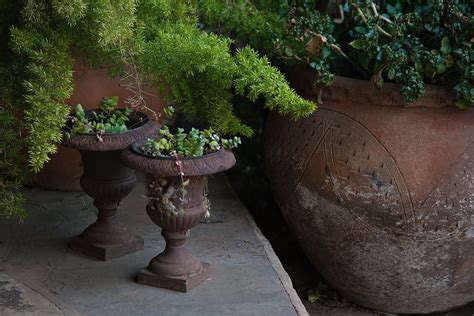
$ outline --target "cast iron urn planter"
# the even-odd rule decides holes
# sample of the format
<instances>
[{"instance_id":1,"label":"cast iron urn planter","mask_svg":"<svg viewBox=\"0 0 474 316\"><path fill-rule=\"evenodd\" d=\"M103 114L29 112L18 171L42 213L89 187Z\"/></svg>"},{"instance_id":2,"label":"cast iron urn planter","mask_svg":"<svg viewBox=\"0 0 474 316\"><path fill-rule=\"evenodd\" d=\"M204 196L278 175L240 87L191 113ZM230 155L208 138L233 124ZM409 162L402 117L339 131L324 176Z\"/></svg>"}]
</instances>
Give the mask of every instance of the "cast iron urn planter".
<instances>
[{"instance_id":1,"label":"cast iron urn planter","mask_svg":"<svg viewBox=\"0 0 474 316\"><path fill-rule=\"evenodd\" d=\"M160 254L151 260L148 267L140 272L138 278L138 283L184 292L188 291L205 281L210 276L210 264L201 262L185 248L188 231L197 225L208 209L208 203L205 192L207 185L207 176L230 169L235 163L235 158L231 151L221 149L216 152L198 157L187 158L155 157L143 153L140 149L145 141L141 140L122 152L122 161L126 166L148 173L148 187L149 193L159 186L161 192L166 192L162 197L176 188L180 188L185 183L186 196L184 200L179 192L171 196L168 202L164 201L168 198L151 198L146 208L148 214L152 221L162 228L162 234L166 242L165 250ZM174 205L182 205L182 211L170 212L166 205L169 201Z\"/></svg>"},{"instance_id":2,"label":"cast iron urn planter","mask_svg":"<svg viewBox=\"0 0 474 316\"><path fill-rule=\"evenodd\" d=\"M121 133L96 135L92 134L75 134L62 145L79 150L81 154L83 167L83 174L80 180L80 184L84 191L94 199L94 205L98 210L97 221L85 229L83 233L71 239L71 249L93 256L105 261L144 249L143 238L131 232L119 219L116 215L121 200L129 194L135 186L136 180L134 171L121 163L120 158L121 151L137 140L145 138L158 130L158 123L151 120L143 113L135 112L130 115L130 130ZM86 111L89 115L94 110Z\"/></svg>"}]
</instances>

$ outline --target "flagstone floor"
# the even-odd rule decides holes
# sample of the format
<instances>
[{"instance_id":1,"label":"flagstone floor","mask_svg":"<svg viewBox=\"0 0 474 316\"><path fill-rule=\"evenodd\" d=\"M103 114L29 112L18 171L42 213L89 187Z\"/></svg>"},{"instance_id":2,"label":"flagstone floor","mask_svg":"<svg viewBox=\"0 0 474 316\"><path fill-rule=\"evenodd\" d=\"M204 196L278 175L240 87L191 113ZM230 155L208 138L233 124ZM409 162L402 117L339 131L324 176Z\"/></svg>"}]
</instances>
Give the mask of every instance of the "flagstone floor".
<instances>
[{"instance_id":1,"label":"flagstone floor","mask_svg":"<svg viewBox=\"0 0 474 316\"><path fill-rule=\"evenodd\" d=\"M147 265L149 260L163 250L164 244L159 228L150 221L145 212L146 199L141 196L145 193L142 176L135 189L124 201L119 212L123 222L145 239L145 250L105 262L72 251L68 245L70 238L78 234L88 225L94 221L95 214L91 199L82 193L53 192L34 189L27 193L29 217L22 224L4 220L0 224L0 315L209 315L306 315L306 310L293 288L289 278L268 242L256 226L247 210L232 191L225 177L219 176L211 179L210 190L211 210L218 221L206 224L202 223L192 230L188 243L189 249L203 261L211 263L213 270L210 279L188 293L179 293L135 283L136 274Z\"/></svg>"}]
</instances>

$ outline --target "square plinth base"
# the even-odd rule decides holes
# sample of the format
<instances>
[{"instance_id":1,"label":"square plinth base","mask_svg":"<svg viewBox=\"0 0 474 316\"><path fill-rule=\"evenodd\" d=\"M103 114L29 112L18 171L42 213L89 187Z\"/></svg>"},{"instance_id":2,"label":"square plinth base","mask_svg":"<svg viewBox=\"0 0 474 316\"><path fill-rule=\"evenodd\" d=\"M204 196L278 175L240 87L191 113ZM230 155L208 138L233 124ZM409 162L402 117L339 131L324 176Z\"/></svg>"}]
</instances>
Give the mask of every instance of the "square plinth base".
<instances>
[{"instance_id":1,"label":"square plinth base","mask_svg":"<svg viewBox=\"0 0 474 316\"><path fill-rule=\"evenodd\" d=\"M91 256L95 257L101 260L106 261L133 253L144 249L144 241L142 237L135 235L133 239L129 242L124 244L118 245L99 245L90 243L86 241L79 235L71 238L71 249L82 253Z\"/></svg>"},{"instance_id":2,"label":"square plinth base","mask_svg":"<svg viewBox=\"0 0 474 316\"><path fill-rule=\"evenodd\" d=\"M202 263L203 269L198 273L189 276L181 277L171 277L161 276L153 273L147 269L142 270L139 274L137 282L141 284L148 285L156 287L168 289L181 292L187 292L200 284L209 278L211 270L211 265L208 263Z\"/></svg>"}]
</instances>

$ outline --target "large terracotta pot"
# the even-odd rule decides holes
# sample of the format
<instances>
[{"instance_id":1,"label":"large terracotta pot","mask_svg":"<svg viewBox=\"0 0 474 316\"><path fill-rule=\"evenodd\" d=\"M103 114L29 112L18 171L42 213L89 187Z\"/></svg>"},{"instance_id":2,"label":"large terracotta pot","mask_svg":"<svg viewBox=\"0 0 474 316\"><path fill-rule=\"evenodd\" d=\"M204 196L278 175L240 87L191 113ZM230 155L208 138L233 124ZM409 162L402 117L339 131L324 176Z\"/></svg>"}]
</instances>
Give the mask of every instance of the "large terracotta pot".
<instances>
[{"instance_id":1,"label":"large terracotta pot","mask_svg":"<svg viewBox=\"0 0 474 316\"><path fill-rule=\"evenodd\" d=\"M428 85L425 97L407 107L402 104L396 85L387 84L381 91L366 81L338 77L332 87L323 92L323 102L314 114L297 122L275 115L270 117L266 131L265 150L268 175L277 200L287 221L294 231L307 255L329 284L356 303L377 310L398 313L425 313L450 309L474 301L474 110L461 111L454 107L447 89ZM313 88L313 73L305 69L291 74L291 80L304 97L316 101L319 93Z\"/></svg>"},{"instance_id":2,"label":"large terracotta pot","mask_svg":"<svg viewBox=\"0 0 474 316\"><path fill-rule=\"evenodd\" d=\"M74 66L73 80L74 86L74 91L72 96L67 102L70 106L74 106L79 103L86 109L91 109L97 107L102 97L119 96L119 107L123 107L126 99L133 94L123 86L127 83L119 78L112 78L107 72L105 68L94 69L86 66L79 60ZM81 157L78 151L63 146L59 146L58 151L44 167L40 173L35 177L35 184L44 189L67 191L81 191L79 180L83 172L82 166ZM148 106L157 113L161 113L165 103L159 96L155 96L151 94L146 94L145 96ZM146 112L150 118L154 119L153 113Z\"/></svg>"}]
</instances>

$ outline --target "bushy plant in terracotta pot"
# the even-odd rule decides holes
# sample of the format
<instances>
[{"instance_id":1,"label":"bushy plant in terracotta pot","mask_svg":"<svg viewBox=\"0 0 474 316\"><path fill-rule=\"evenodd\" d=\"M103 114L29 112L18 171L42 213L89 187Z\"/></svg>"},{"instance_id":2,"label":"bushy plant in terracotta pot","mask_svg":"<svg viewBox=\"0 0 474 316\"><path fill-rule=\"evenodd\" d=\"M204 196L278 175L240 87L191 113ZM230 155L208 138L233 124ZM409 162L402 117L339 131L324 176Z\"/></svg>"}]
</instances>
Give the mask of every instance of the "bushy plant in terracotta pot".
<instances>
[{"instance_id":1,"label":"bushy plant in terracotta pot","mask_svg":"<svg viewBox=\"0 0 474 316\"><path fill-rule=\"evenodd\" d=\"M160 130L160 137L147 139L139 141L123 152L122 157L123 162L130 167L147 173L147 186L149 203L146 208L148 214L154 223L162 228L162 234L166 241L166 248L162 253L152 259L148 267L139 274L138 279L139 283L186 292L198 285L209 277L210 271L210 263L202 263L185 249L185 242L189 230L196 225L209 211L209 202L207 198L207 176L227 170L235 164L235 158L230 149L234 148L240 144L240 138L225 139L220 137L211 130L197 130L193 128L187 134L181 127L173 134L165 127Z\"/></svg>"},{"instance_id":2,"label":"bushy plant in terracotta pot","mask_svg":"<svg viewBox=\"0 0 474 316\"><path fill-rule=\"evenodd\" d=\"M266 153L267 173L277 200L287 221L293 229L307 255L329 284L356 303L378 310L400 313L425 313L455 308L474 300L474 289L473 188L474 86L474 21L470 1L259 1L218 3L202 0L200 13L207 25L220 27L263 52L288 69L290 80L302 96L319 103L320 109L308 118L295 123L273 114L269 119L266 132Z\"/></svg>"},{"instance_id":3,"label":"bushy plant in terracotta pot","mask_svg":"<svg viewBox=\"0 0 474 316\"><path fill-rule=\"evenodd\" d=\"M66 146L80 151L84 170L80 180L80 184L84 191L94 199L94 205L98 210L97 221L84 230L82 234L71 239L71 248L103 260L108 260L143 249L143 239L130 231L118 218L116 214L122 198L128 195L134 187L136 180L134 171L121 163L120 158L121 151L136 141L149 136L156 132L159 125L142 112L136 112L127 108L123 109L117 109L118 97L102 99L99 109L84 110L81 105L77 105L68 120L65 128L66 140L62 143Z\"/></svg>"}]
</instances>

